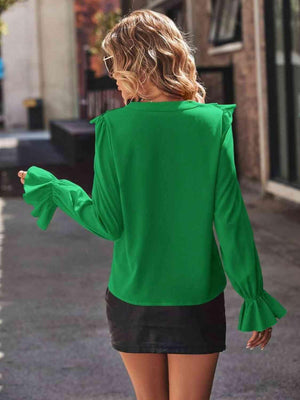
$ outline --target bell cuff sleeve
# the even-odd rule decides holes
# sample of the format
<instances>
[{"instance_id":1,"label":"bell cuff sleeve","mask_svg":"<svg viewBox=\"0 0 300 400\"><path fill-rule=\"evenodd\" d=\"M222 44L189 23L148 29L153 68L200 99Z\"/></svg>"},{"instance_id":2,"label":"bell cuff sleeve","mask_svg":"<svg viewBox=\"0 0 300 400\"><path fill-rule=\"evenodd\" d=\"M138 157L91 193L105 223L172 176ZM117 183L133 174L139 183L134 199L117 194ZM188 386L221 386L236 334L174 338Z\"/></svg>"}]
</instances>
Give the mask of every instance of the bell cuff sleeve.
<instances>
[{"instance_id":1,"label":"bell cuff sleeve","mask_svg":"<svg viewBox=\"0 0 300 400\"><path fill-rule=\"evenodd\" d=\"M123 224L119 183L115 162L112 151L112 146L109 129L109 125L106 122L102 113L101 115L91 120L90 123L95 123L95 144L94 167L94 177L91 197L78 185L66 179L58 179L50 172L42 168L35 166L31 166L27 171L24 182L24 190L23 199L29 204L33 205L34 209L30 215L38 217L37 224L42 230L46 230L52 218L57 207L68 215L89 231L107 240L115 241L119 239L123 232Z\"/></svg>"},{"instance_id":2,"label":"bell cuff sleeve","mask_svg":"<svg viewBox=\"0 0 300 400\"><path fill-rule=\"evenodd\" d=\"M46 230L55 212L57 207L53 200L52 184L58 179L51 173L41 168L35 166L31 166L27 171L24 181L24 192L22 196L26 203L32 205L34 208L31 213L33 217L37 218L37 224L42 230Z\"/></svg>"},{"instance_id":3,"label":"bell cuff sleeve","mask_svg":"<svg viewBox=\"0 0 300 400\"><path fill-rule=\"evenodd\" d=\"M220 247L221 256L224 269L235 291L244 299L239 316L238 331L261 331L273 325L277 322L276 318L280 318L286 314L287 310L274 298L264 290L262 271L252 228L243 198L237 176L234 157L234 146L232 126L233 113L237 104L227 104L225 105L218 105L223 111L220 123L222 127L220 138L220 147L216 178L215 190L214 223Z\"/></svg>"},{"instance_id":4,"label":"bell cuff sleeve","mask_svg":"<svg viewBox=\"0 0 300 400\"><path fill-rule=\"evenodd\" d=\"M252 330L260 331L264 330L273 325L276 324L277 320L284 316L287 311L278 301L265 290L263 289L260 295L255 298L245 298L240 310L238 328L241 331L254 331Z\"/></svg>"}]
</instances>

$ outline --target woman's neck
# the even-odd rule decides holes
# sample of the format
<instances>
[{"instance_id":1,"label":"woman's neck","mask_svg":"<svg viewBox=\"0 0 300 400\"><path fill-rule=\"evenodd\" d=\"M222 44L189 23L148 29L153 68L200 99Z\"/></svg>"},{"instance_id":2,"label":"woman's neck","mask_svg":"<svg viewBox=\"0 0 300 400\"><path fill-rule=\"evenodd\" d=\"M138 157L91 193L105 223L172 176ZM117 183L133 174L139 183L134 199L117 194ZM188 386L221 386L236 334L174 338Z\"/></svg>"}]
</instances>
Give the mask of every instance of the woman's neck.
<instances>
[{"instance_id":1,"label":"woman's neck","mask_svg":"<svg viewBox=\"0 0 300 400\"><path fill-rule=\"evenodd\" d=\"M153 102L153 101L157 102L164 101L177 101L184 100L177 97L166 96L159 94L159 95L150 99L146 99L140 98L139 101L144 102Z\"/></svg>"}]
</instances>

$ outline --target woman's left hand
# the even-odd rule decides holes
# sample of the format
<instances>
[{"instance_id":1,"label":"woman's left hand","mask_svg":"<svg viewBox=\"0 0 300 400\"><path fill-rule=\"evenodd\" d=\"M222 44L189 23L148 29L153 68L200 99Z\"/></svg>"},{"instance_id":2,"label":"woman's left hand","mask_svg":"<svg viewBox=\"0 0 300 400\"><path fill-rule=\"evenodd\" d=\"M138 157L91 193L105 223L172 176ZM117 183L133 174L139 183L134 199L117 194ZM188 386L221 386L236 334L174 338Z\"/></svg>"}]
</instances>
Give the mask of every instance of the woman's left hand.
<instances>
[{"instance_id":1,"label":"woman's left hand","mask_svg":"<svg viewBox=\"0 0 300 400\"><path fill-rule=\"evenodd\" d=\"M22 184L24 184L25 176L26 178L27 171L19 170L18 173L18 177L19 177Z\"/></svg>"},{"instance_id":2,"label":"woman's left hand","mask_svg":"<svg viewBox=\"0 0 300 400\"><path fill-rule=\"evenodd\" d=\"M272 327L270 327L262 331L253 331L253 333L247 344L246 348L250 348L251 351L254 347L258 346L262 347L261 348L262 351L271 338L272 332Z\"/></svg>"}]
</instances>

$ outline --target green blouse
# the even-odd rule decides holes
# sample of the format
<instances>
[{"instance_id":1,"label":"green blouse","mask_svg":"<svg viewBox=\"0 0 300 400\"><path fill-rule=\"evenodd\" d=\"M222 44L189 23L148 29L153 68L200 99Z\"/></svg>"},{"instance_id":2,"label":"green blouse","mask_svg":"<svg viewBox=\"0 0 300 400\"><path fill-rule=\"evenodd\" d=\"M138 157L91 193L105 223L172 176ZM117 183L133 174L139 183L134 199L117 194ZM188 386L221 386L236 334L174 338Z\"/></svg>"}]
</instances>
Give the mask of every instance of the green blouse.
<instances>
[{"instance_id":1,"label":"green blouse","mask_svg":"<svg viewBox=\"0 0 300 400\"><path fill-rule=\"evenodd\" d=\"M36 166L29 167L25 178L23 200L34 207L31 215L37 218L37 225L43 230L47 229L57 207L67 214L85 228L100 237L114 242L113 256L108 285L110 291L123 301L137 305L195 305L210 301L225 289L228 275L234 289L244 300L239 313L238 331L263 330L275 324L288 311L264 289L262 272L251 225L241 193L235 167L232 125L233 114L236 104L200 103L191 100L163 102L132 102L125 106L107 111L89 121L95 125L94 177L91 198L80 186L66 179L58 179L50 172ZM220 247L219 252L215 233Z\"/></svg>"}]
</instances>

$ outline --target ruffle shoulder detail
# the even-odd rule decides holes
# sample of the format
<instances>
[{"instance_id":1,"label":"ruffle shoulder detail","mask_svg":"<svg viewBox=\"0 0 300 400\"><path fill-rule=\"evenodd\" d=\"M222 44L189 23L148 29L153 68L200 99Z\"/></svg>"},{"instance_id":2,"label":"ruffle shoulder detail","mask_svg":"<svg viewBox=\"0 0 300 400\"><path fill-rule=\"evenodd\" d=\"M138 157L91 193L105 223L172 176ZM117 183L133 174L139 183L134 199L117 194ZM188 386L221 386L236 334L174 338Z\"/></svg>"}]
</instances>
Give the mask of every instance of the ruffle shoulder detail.
<instances>
[{"instance_id":1,"label":"ruffle shoulder detail","mask_svg":"<svg viewBox=\"0 0 300 400\"><path fill-rule=\"evenodd\" d=\"M90 124L97 124L97 122L98 122L103 118L104 114L105 113L103 113L99 115L90 120L89 121Z\"/></svg>"},{"instance_id":2,"label":"ruffle shoulder detail","mask_svg":"<svg viewBox=\"0 0 300 400\"><path fill-rule=\"evenodd\" d=\"M223 111L222 118L222 139L224 140L226 134L232 123L233 119L233 113L237 106L235 103L229 104L222 104L214 103L214 105Z\"/></svg>"}]
</instances>

